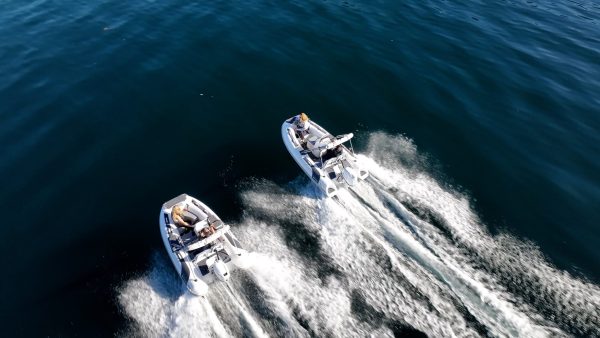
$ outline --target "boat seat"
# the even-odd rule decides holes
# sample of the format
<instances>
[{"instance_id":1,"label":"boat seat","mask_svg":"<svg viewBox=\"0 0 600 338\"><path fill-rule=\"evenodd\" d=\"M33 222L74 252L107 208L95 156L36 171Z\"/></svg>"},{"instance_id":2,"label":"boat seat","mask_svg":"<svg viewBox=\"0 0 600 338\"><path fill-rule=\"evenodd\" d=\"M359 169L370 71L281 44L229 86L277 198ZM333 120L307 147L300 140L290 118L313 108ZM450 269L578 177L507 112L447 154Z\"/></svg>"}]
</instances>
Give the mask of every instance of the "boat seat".
<instances>
[{"instance_id":1,"label":"boat seat","mask_svg":"<svg viewBox=\"0 0 600 338\"><path fill-rule=\"evenodd\" d=\"M180 206L183 210L182 211L182 216L183 220L192 225L194 225L202 221L207 219L207 215L194 205L182 203ZM169 214L169 219L172 225L178 229L181 239L185 245L190 244L198 238L194 231L194 229L182 226L177 225L173 220L171 212Z\"/></svg>"},{"instance_id":2,"label":"boat seat","mask_svg":"<svg viewBox=\"0 0 600 338\"><path fill-rule=\"evenodd\" d=\"M202 221L207 219L207 214L200 209L200 208L193 204L188 204L190 205L187 205L184 211L184 215L186 212L197 218L197 222Z\"/></svg>"},{"instance_id":3,"label":"boat seat","mask_svg":"<svg viewBox=\"0 0 600 338\"><path fill-rule=\"evenodd\" d=\"M190 224L195 224L200 221L200 218L198 216L191 212L187 210L183 210L182 212L182 216L183 220Z\"/></svg>"},{"instance_id":4,"label":"boat seat","mask_svg":"<svg viewBox=\"0 0 600 338\"><path fill-rule=\"evenodd\" d=\"M183 209L182 212L182 217L184 221L192 225L197 223L202 220L206 219L207 217L200 209L194 210L194 206L183 204L179 206ZM176 225L173 219L172 210L170 214L169 212L169 219L171 223Z\"/></svg>"}]
</instances>

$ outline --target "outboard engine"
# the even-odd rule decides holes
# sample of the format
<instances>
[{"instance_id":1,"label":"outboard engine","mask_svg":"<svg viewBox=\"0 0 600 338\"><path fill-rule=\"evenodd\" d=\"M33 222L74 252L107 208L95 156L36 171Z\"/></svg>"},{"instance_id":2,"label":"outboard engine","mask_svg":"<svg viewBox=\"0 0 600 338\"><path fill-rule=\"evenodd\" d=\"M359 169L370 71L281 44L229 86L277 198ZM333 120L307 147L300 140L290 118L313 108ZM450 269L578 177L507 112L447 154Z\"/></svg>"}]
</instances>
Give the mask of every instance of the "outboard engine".
<instances>
[{"instance_id":1,"label":"outboard engine","mask_svg":"<svg viewBox=\"0 0 600 338\"><path fill-rule=\"evenodd\" d=\"M226 265L222 260L219 259L215 261L215 262L212 266L212 270L216 277L221 281L226 281L229 279L230 275L228 269Z\"/></svg>"}]
</instances>

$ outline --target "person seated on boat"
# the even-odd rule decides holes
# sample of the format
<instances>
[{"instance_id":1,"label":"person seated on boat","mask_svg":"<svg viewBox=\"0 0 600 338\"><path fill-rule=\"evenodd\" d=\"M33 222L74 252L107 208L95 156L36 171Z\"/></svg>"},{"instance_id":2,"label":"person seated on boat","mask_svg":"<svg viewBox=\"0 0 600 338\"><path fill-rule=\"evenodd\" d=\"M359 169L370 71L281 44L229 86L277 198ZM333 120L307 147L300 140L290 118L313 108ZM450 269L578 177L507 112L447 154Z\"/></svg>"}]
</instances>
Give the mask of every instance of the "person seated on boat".
<instances>
[{"instance_id":1,"label":"person seated on boat","mask_svg":"<svg viewBox=\"0 0 600 338\"><path fill-rule=\"evenodd\" d=\"M304 142L307 135L308 135L308 131L310 127L310 124L308 116L304 113L303 112L296 116L295 123L295 128L299 138L301 142Z\"/></svg>"},{"instance_id":2,"label":"person seated on boat","mask_svg":"<svg viewBox=\"0 0 600 338\"><path fill-rule=\"evenodd\" d=\"M216 229L214 225L212 224L203 228L200 232L200 237L205 238L215 233L216 231Z\"/></svg>"},{"instance_id":3,"label":"person seated on boat","mask_svg":"<svg viewBox=\"0 0 600 338\"><path fill-rule=\"evenodd\" d=\"M198 221L197 219L185 214L183 209L178 205L177 205L173 207L171 215L174 223L178 226L192 229L194 228L194 224Z\"/></svg>"}]
</instances>

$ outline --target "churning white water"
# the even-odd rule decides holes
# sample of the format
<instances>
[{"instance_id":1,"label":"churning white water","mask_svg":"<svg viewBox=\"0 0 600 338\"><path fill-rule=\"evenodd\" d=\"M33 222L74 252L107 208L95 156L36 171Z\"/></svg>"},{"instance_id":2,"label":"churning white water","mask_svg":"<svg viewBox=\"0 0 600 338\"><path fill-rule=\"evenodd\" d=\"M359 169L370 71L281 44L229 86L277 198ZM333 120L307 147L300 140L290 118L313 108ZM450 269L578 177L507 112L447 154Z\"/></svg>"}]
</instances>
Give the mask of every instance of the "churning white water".
<instances>
[{"instance_id":1,"label":"churning white water","mask_svg":"<svg viewBox=\"0 0 600 338\"><path fill-rule=\"evenodd\" d=\"M423 336L561 336L569 333L599 335L600 290L596 285L577 279L551 266L534 246L506 234L492 236L481 223L465 196L441 184L424 170L426 166L410 140L375 132L370 137L366 153L359 158L369 167L371 178L335 199L320 199L310 182L302 178L283 186L264 180L255 180L239 194L245 209L240 222L233 225L233 230L253 254L253 265L246 271L235 271L229 285L213 284L208 298L198 298L187 294L166 258L157 253L151 270L142 277L125 282L118 290L119 304L132 323L129 333L153 337L306 336L364 337Z\"/></svg>"}]
</instances>

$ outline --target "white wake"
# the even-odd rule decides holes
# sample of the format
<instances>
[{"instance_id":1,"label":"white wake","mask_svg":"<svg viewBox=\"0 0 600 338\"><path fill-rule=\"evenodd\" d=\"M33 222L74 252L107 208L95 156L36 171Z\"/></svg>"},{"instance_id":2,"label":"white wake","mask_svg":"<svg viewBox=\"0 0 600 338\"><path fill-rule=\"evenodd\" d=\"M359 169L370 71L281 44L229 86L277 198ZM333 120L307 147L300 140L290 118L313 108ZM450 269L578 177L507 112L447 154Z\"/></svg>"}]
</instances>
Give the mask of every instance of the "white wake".
<instances>
[{"instance_id":1,"label":"white wake","mask_svg":"<svg viewBox=\"0 0 600 338\"><path fill-rule=\"evenodd\" d=\"M370 134L367 150L360 158L369 168L372 178L333 200L320 199L311 183L302 178L283 186L262 179L252 182L239 194L245 210L240 222L232 227L240 239L253 253L253 266L247 271L235 271L228 286L213 284L209 298L195 298L185 293L169 262L159 253L149 273L127 282L118 289L119 302L126 316L131 319L131 334L154 337L177 336L254 336L280 336L391 337L399 335L418 336L558 336L571 334L599 335L600 290L596 285L575 278L549 264L535 247L506 234L491 236L473 210L467 197L444 186L427 173L426 164L410 140L381 133Z\"/></svg>"}]
</instances>

